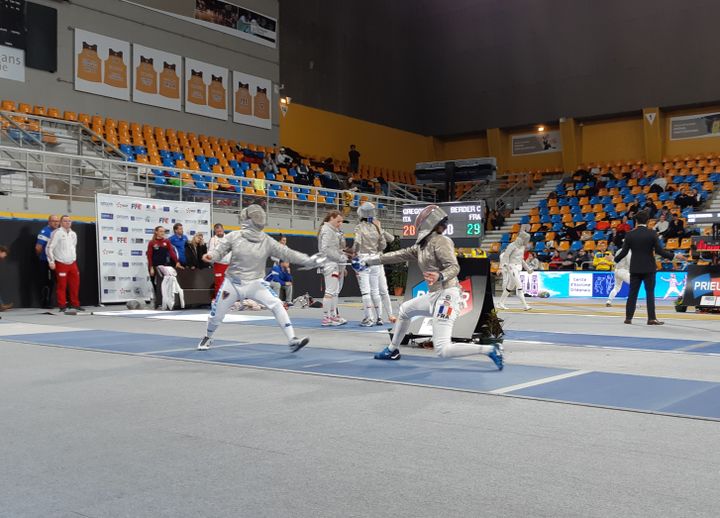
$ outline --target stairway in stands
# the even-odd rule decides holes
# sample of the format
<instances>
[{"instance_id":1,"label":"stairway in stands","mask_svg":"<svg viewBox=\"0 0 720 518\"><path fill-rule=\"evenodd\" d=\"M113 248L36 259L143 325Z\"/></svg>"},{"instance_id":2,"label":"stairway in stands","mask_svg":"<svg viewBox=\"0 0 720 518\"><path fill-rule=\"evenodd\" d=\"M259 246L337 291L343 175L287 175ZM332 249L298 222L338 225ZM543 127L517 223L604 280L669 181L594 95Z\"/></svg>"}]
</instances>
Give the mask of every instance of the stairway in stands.
<instances>
[{"instance_id":1,"label":"stairway in stands","mask_svg":"<svg viewBox=\"0 0 720 518\"><path fill-rule=\"evenodd\" d=\"M489 250L491 243L500 243L502 234L509 233L515 224L520 224L522 218L529 215L531 209L538 207L539 202L544 199L563 181L562 177L553 177L543 181L539 188L506 219L503 226L498 230L491 230L486 233L481 243L481 248L485 250Z\"/></svg>"}]
</instances>

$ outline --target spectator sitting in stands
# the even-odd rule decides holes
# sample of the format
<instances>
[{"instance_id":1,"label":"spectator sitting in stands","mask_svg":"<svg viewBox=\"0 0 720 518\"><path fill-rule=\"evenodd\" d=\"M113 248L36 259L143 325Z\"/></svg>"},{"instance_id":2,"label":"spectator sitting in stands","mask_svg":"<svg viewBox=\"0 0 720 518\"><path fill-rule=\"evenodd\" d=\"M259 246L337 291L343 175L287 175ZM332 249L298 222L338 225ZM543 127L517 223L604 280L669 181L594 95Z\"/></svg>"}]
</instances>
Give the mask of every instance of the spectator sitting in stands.
<instances>
[{"instance_id":1,"label":"spectator sitting in stands","mask_svg":"<svg viewBox=\"0 0 720 518\"><path fill-rule=\"evenodd\" d=\"M359 188L353 176L348 176L346 189L348 191L355 192L359 191Z\"/></svg>"},{"instance_id":2,"label":"spectator sitting in stands","mask_svg":"<svg viewBox=\"0 0 720 518\"><path fill-rule=\"evenodd\" d=\"M633 179L637 179L638 180L643 178L644 177L644 173L640 167L636 166L635 166L629 176Z\"/></svg>"},{"instance_id":3,"label":"spectator sitting in stands","mask_svg":"<svg viewBox=\"0 0 720 518\"><path fill-rule=\"evenodd\" d=\"M558 251L554 250L549 260L548 269L551 270L559 270L562 264L563 260Z\"/></svg>"},{"instance_id":4,"label":"spectator sitting in stands","mask_svg":"<svg viewBox=\"0 0 720 518\"><path fill-rule=\"evenodd\" d=\"M282 147L276 157L276 163L278 167L291 167L293 161L292 157L285 153L286 149Z\"/></svg>"},{"instance_id":5,"label":"spectator sitting in stands","mask_svg":"<svg viewBox=\"0 0 720 518\"><path fill-rule=\"evenodd\" d=\"M584 183L592 181L593 177L592 172L584 169L580 169L575 172L572 178L578 182Z\"/></svg>"},{"instance_id":6,"label":"spectator sitting in stands","mask_svg":"<svg viewBox=\"0 0 720 518\"><path fill-rule=\"evenodd\" d=\"M193 236L193 237L185 246L185 254L186 266L191 269L202 269L207 267L210 265L201 259L208 251L207 246L204 241L204 234L200 232Z\"/></svg>"},{"instance_id":7,"label":"spectator sitting in stands","mask_svg":"<svg viewBox=\"0 0 720 518\"><path fill-rule=\"evenodd\" d=\"M576 269L581 270L586 270L590 269L592 261L591 257L585 249L581 249L576 256L575 261Z\"/></svg>"},{"instance_id":8,"label":"spectator sitting in stands","mask_svg":"<svg viewBox=\"0 0 720 518\"><path fill-rule=\"evenodd\" d=\"M540 261L534 252L529 252L528 258L526 260L527 265L533 270L536 271L542 270L541 263Z\"/></svg>"},{"instance_id":9,"label":"spectator sitting in stands","mask_svg":"<svg viewBox=\"0 0 720 518\"><path fill-rule=\"evenodd\" d=\"M658 220L661 216L665 216L665 220L669 223L673 218L672 214L668 208L664 206L659 210L659 211L657 215Z\"/></svg>"},{"instance_id":10,"label":"spectator sitting in stands","mask_svg":"<svg viewBox=\"0 0 720 518\"><path fill-rule=\"evenodd\" d=\"M647 211L651 219L656 217L657 212L657 208L652 200L648 199L647 198L639 210L642 210Z\"/></svg>"},{"instance_id":11,"label":"spectator sitting in stands","mask_svg":"<svg viewBox=\"0 0 720 518\"><path fill-rule=\"evenodd\" d=\"M323 162L323 167L324 171L327 171L331 173L334 172L334 163L332 157L327 157Z\"/></svg>"},{"instance_id":12,"label":"spectator sitting in stands","mask_svg":"<svg viewBox=\"0 0 720 518\"><path fill-rule=\"evenodd\" d=\"M605 250L598 250L594 255L593 262L593 266L595 270L600 271L608 271L612 270L614 263L613 256L612 252Z\"/></svg>"},{"instance_id":13,"label":"spectator sitting in stands","mask_svg":"<svg viewBox=\"0 0 720 518\"><path fill-rule=\"evenodd\" d=\"M276 163L273 159L273 154L266 154L263 160L262 166L265 174L271 173L278 174L278 167Z\"/></svg>"},{"instance_id":14,"label":"spectator sitting in stands","mask_svg":"<svg viewBox=\"0 0 720 518\"><path fill-rule=\"evenodd\" d=\"M663 193L666 189L668 184L667 185L667 180L663 171L658 172L658 176L654 179L650 185L649 192L653 192L659 194Z\"/></svg>"},{"instance_id":15,"label":"spectator sitting in stands","mask_svg":"<svg viewBox=\"0 0 720 518\"><path fill-rule=\"evenodd\" d=\"M666 218L665 214L660 214L659 219L655 224L654 229L659 235L664 237L665 234L669 228L670 225Z\"/></svg>"},{"instance_id":16,"label":"spectator sitting in stands","mask_svg":"<svg viewBox=\"0 0 720 518\"><path fill-rule=\"evenodd\" d=\"M310 174L307 168L297 168L296 171L295 183L302 185L311 185L312 183Z\"/></svg>"},{"instance_id":17,"label":"spectator sitting in stands","mask_svg":"<svg viewBox=\"0 0 720 518\"><path fill-rule=\"evenodd\" d=\"M623 216L621 222L621 223L616 226L616 229L618 233L626 233L633 229L631 225L630 225L628 216Z\"/></svg>"},{"instance_id":18,"label":"spectator sitting in stands","mask_svg":"<svg viewBox=\"0 0 720 518\"><path fill-rule=\"evenodd\" d=\"M640 206L639 202L635 201L633 204L628 207L625 217L630 219L634 219L635 215L639 212L640 208Z\"/></svg>"},{"instance_id":19,"label":"spectator sitting in stands","mask_svg":"<svg viewBox=\"0 0 720 518\"><path fill-rule=\"evenodd\" d=\"M682 219L678 218L674 218L670 223L668 228L664 235L664 239L678 238L682 238L690 235L686 231Z\"/></svg>"},{"instance_id":20,"label":"spectator sitting in stands","mask_svg":"<svg viewBox=\"0 0 720 518\"><path fill-rule=\"evenodd\" d=\"M575 270L575 258L573 252L569 251L564 259L562 259L559 269L567 271Z\"/></svg>"}]
</instances>

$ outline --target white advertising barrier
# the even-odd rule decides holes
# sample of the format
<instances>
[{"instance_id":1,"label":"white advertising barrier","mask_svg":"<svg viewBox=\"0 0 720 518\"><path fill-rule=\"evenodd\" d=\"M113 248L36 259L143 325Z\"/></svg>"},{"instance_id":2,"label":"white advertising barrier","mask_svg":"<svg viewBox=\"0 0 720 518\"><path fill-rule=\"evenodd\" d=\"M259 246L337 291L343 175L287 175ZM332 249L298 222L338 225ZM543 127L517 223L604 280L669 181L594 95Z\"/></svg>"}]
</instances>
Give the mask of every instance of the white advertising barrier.
<instances>
[{"instance_id":1,"label":"white advertising barrier","mask_svg":"<svg viewBox=\"0 0 720 518\"><path fill-rule=\"evenodd\" d=\"M153 238L154 228L159 225L166 227L166 237L170 237L174 223L182 223L186 235L190 239L198 232L204 233L207 241L209 237L212 212L211 205L207 203L195 203L103 194L97 193L96 198L96 222L100 302L105 303L124 302L135 299L150 299L150 291L148 267L146 254L149 241Z\"/></svg>"}]
</instances>

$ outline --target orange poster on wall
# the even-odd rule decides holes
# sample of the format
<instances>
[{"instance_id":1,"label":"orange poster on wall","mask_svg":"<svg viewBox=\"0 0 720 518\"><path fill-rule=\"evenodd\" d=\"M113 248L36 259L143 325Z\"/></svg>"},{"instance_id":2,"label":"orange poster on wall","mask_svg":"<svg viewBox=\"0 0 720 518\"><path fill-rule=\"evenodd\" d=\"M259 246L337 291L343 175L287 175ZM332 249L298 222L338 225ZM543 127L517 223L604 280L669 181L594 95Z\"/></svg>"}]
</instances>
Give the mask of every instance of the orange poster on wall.
<instances>
[{"instance_id":1,"label":"orange poster on wall","mask_svg":"<svg viewBox=\"0 0 720 518\"><path fill-rule=\"evenodd\" d=\"M140 63L136 69L136 89L149 94L153 94L157 93L158 86L157 83L157 73L154 68L154 62L153 58L150 58L140 55Z\"/></svg>"},{"instance_id":2,"label":"orange poster on wall","mask_svg":"<svg viewBox=\"0 0 720 518\"><path fill-rule=\"evenodd\" d=\"M128 88L128 80L127 67L124 62L123 51L117 51L110 48L109 51L109 55L105 63L104 76L105 74L104 82L109 85L118 88Z\"/></svg>"},{"instance_id":3,"label":"orange poster on wall","mask_svg":"<svg viewBox=\"0 0 720 518\"><path fill-rule=\"evenodd\" d=\"M238 81L238 88L235 93L235 112L241 114L252 116L252 97L249 91L249 85Z\"/></svg>"},{"instance_id":4,"label":"orange poster on wall","mask_svg":"<svg viewBox=\"0 0 720 518\"><path fill-rule=\"evenodd\" d=\"M97 53L98 44L91 44L84 41L82 43L82 51L78 54L77 69L77 76L85 81L98 82L102 82L101 61Z\"/></svg>"},{"instance_id":5,"label":"orange poster on wall","mask_svg":"<svg viewBox=\"0 0 720 518\"><path fill-rule=\"evenodd\" d=\"M218 109L226 109L227 105L227 93L223 84L223 78L220 76L211 75L211 82L208 88L209 101L208 104L212 107Z\"/></svg>"},{"instance_id":6,"label":"orange poster on wall","mask_svg":"<svg viewBox=\"0 0 720 518\"><path fill-rule=\"evenodd\" d=\"M176 71L176 65L165 62L163 64L163 70L160 75L160 82L159 95L172 99L180 99L180 85L179 78Z\"/></svg>"},{"instance_id":7,"label":"orange poster on wall","mask_svg":"<svg viewBox=\"0 0 720 518\"><path fill-rule=\"evenodd\" d=\"M207 88L203 80L203 72L201 71L191 70L191 75L188 81L187 87L188 91L188 101L195 104L202 105L207 105Z\"/></svg>"},{"instance_id":8,"label":"orange poster on wall","mask_svg":"<svg viewBox=\"0 0 720 518\"><path fill-rule=\"evenodd\" d=\"M257 92L254 98L254 116L261 119L270 119L270 112L269 101L266 88L260 88L258 85Z\"/></svg>"}]
</instances>

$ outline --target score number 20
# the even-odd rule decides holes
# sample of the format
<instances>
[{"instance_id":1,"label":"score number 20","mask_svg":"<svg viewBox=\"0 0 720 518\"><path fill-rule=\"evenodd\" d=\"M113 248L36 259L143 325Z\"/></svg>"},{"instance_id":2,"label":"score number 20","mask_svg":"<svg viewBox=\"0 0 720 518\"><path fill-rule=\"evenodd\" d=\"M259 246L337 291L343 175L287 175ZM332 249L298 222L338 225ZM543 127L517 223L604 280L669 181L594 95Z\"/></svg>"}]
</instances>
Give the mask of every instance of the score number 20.
<instances>
[{"instance_id":1,"label":"score number 20","mask_svg":"<svg viewBox=\"0 0 720 518\"><path fill-rule=\"evenodd\" d=\"M411 237L416 235L417 230L415 225L403 225L403 236L407 237ZM454 232L454 226L451 222L443 233L443 235L453 236ZM471 226L468 224L468 228Z\"/></svg>"}]
</instances>

